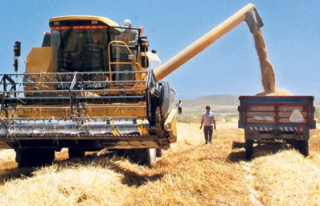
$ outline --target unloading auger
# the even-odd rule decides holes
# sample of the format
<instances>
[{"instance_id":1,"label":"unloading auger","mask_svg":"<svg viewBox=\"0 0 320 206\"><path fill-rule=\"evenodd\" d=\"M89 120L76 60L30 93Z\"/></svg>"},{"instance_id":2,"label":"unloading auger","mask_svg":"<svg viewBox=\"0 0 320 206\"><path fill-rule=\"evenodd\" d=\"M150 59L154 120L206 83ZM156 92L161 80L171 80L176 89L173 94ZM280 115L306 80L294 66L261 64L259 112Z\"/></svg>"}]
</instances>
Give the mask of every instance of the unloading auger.
<instances>
[{"instance_id":1,"label":"unloading auger","mask_svg":"<svg viewBox=\"0 0 320 206\"><path fill-rule=\"evenodd\" d=\"M217 40L236 27L245 20L248 25L250 30L253 35L255 43L256 49L259 59L262 78L262 83L264 90L264 92L268 94L276 91L274 70L270 61L268 57L267 51L266 44L260 29L263 25L261 18L254 5L252 4L248 4L240 10L204 35L196 41L187 47L172 58L166 62L158 68L154 70L155 79L158 81L164 78L183 64L195 56L213 43Z\"/></svg>"}]
</instances>

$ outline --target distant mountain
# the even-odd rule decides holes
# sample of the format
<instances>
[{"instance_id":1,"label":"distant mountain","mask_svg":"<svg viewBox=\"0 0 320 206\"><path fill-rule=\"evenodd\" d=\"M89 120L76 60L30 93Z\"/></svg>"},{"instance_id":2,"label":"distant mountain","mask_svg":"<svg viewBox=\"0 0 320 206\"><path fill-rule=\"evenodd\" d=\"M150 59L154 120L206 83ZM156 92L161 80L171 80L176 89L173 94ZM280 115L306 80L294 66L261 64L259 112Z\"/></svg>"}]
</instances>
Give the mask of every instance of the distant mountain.
<instances>
[{"instance_id":1,"label":"distant mountain","mask_svg":"<svg viewBox=\"0 0 320 206\"><path fill-rule=\"evenodd\" d=\"M217 95L213 95L190 99L181 99L184 106L184 111L187 112L194 113L198 113L204 111L206 106L209 105L212 109L212 110L216 112L231 113L236 113L239 104L238 95L230 95L221 94Z\"/></svg>"},{"instance_id":2,"label":"distant mountain","mask_svg":"<svg viewBox=\"0 0 320 206\"><path fill-rule=\"evenodd\" d=\"M221 113L238 113L239 99L239 95L232 95L220 94L218 95L213 95L205 96L197 98L189 99L181 99L184 106L184 111L190 113L198 113L204 111L205 111L205 106L210 105L213 111ZM319 98L315 98L314 102L314 106L318 112L320 109L320 100Z\"/></svg>"},{"instance_id":3,"label":"distant mountain","mask_svg":"<svg viewBox=\"0 0 320 206\"><path fill-rule=\"evenodd\" d=\"M214 95L206 96L194 99L196 100L208 102L212 102L215 105L221 105L230 106L234 106L239 104L239 96L237 95L232 95L221 94L217 95Z\"/></svg>"}]
</instances>

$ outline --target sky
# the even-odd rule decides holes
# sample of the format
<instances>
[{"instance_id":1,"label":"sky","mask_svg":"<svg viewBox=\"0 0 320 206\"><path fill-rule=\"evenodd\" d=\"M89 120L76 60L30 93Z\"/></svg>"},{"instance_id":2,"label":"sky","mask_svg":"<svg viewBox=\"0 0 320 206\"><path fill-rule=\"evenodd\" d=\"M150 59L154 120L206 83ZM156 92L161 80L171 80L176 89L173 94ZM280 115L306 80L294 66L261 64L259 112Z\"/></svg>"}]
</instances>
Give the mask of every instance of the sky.
<instances>
[{"instance_id":1,"label":"sky","mask_svg":"<svg viewBox=\"0 0 320 206\"><path fill-rule=\"evenodd\" d=\"M168 60L249 3L254 3L263 21L264 25L261 30L266 42L269 58L274 68L276 77L276 86L287 90L296 95L312 95L320 98L320 40L319 35L320 1L312 0L253 0L249 1L243 0L189 0L137 0L133 1L117 0L27 0L0 1L0 25L1 29L0 38L0 73L13 73L13 46L15 41L21 41L22 47L21 58L25 60L31 48L41 46L44 32L49 31L48 21L51 17L67 15L94 15L108 17L121 25L124 19L130 18L134 27L143 27L144 33L149 38L150 50L155 48L163 63ZM254 45L253 37L248 28L247 24L243 22L165 78L175 90L176 97L180 99L188 99L219 94L242 95L254 95L263 90L258 57ZM25 63L20 60L19 73L24 73Z\"/></svg>"}]
</instances>

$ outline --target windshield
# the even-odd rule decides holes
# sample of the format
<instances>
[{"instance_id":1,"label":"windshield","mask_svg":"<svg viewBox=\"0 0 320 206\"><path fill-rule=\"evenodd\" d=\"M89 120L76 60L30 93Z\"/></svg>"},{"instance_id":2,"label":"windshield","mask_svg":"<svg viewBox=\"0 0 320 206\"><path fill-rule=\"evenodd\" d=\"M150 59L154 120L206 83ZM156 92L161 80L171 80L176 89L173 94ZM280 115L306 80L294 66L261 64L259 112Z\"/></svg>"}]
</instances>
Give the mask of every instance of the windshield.
<instances>
[{"instance_id":1,"label":"windshield","mask_svg":"<svg viewBox=\"0 0 320 206\"><path fill-rule=\"evenodd\" d=\"M53 58L54 67L58 72L71 71L69 72L77 71L81 72L92 71L107 71L107 32L106 28L90 29L61 29L52 31L52 36Z\"/></svg>"},{"instance_id":2,"label":"windshield","mask_svg":"<svg viewBox=\"0 0 320 206\"><path fill-rule=\"evenodd\" d=\"M133 80L134 64L134 59L137 58L138 39L140 34L138 29L128 29L103 26L63 26L59 27L53 27L51 35L51 43L53 51L53 62L54 70L58 72L108 72L109 80L114 80L118 81L123 80Z\"/></svg>"}]
</instances>

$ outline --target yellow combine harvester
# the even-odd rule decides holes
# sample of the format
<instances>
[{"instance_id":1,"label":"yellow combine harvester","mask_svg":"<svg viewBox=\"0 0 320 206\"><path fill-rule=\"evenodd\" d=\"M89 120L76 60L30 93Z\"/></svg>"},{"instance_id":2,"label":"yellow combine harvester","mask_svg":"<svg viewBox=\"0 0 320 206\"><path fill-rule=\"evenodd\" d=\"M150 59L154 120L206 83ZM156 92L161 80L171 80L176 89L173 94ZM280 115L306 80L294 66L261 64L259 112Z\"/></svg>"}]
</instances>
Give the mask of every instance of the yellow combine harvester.
<instances>
[{"instance_id":1,"label":"yellow combine harvester","mask_svg":"<svg viewBox=\"0 0 320 206\"><path fill-rule=\"evenodd\" d=\"M51 18L49 24L52 32L45 34L42 47L33 47L26 60L26 69L24 74L2 74L0 84L1 90L0 148L14 148L16 152L16 160L19 167L40 165L51 163L54 158L54 152L68 147L70 157L82 157L85 151L100 150L106 148L115 151L125 152L132 160L145 164L152 165L157 157L173 143L177 141L176 120L176 111L170 107L174 100L174 91L167 82L161 80L191 58L243 21L247 21L250 28L262 26L262 22L253 5L249 4L204 36L167 62L158 68L149 68L150 63L155 55L148 51L148 40L140 28L123 28L109 19L95 16L66 16ZM18 70L17 60L20 55L20 42L15 43L15 70ZM134 33L135 38L129 41L121 35L124 31Z\"/></svg>"}]
</instances>

